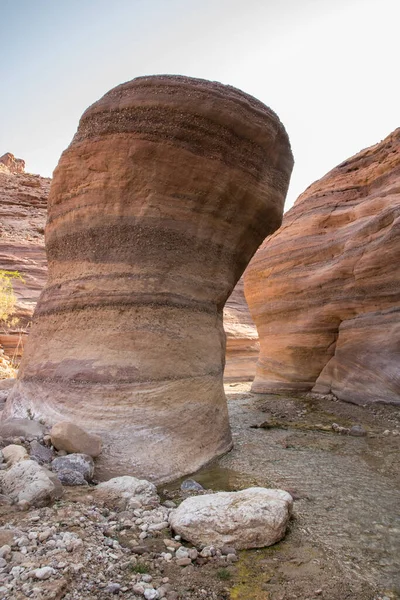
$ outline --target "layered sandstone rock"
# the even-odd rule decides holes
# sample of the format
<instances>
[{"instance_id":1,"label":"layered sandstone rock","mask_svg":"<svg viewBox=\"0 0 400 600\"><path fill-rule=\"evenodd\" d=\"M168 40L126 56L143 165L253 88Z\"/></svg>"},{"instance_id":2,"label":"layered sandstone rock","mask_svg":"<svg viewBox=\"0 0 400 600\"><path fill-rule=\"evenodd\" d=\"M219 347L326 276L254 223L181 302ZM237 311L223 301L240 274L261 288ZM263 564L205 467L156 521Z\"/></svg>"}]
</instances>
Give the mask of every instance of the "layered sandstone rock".
<instances>
[{"instance_id":1,"label":"layered sandstone rock","mask_svg":"<svg viewBox=\"0 0 400 600\"><path fill-rule=\"evenodd\" d=\"M44 231L47 214L47 200L51 179L28 174L23 176L11 175L12 160L4 160L0 165L0 269L20 272L24 280L14 280L14 287L17 298L15 324L3 324L0 334L0 346L4 347L5 355L12 359L13 364L18 364L22 354L35 306L47 278L47 264L44 245ZM226 361L224 377L227 381L240 380L253 380L259 349L257 330L251 318L244 295L242 277L227 301L224 310L224 328L227 334ZM18 165L25 162L20 159L14 159ZM9 153L1 158L13 156ZM123 340L120 347L123 351ZM5 168L6 163L11 166Z\"/></svg>"},{"instance_id":2,"label":"layered sandstone rock","mask_svg":"<svg viewBox=\"0 0 400 600\"><path fill-rule=\"evenodd\" d=\"M233 88L214 83L182 77L160 76L135 79L110 91L84 113L72 143L62 156L52 181L46 237L49 271L48 283L37 306L34 323L17 381L6 404L5 415L25 415L28 408L51 423L65 418L102 437L105 446L99 459L100 477L127 474L143 475L155 481L164 481L192 471L232 446L222 382L225 348L222 315L223 306L261 240L279 226L293 160L286 133L275 114L257 100ZM119 351L123 336L124 352Z\"/></svg>"},{"instance_id":3,"label":"layered sandstone rock","mask_svg":"<svg viewBox=\"0 0 400 600\"><path fill-rule=\"evenodd\" d=\"M253 388L255 392L310 390L320 393L332 392L341 399L362 404L375 401L400 403L400 128L382 142L357 154L337 167L305 191L284 218L282 227L262 245L248 268L245 283L247 299L260 336L261 352Z\"/></svg>"},{"instance_id":4,"label":"layered sandstone rock","mask_svg":"<svg viewBox=\"0 0 400 600\"><path fill-rule=\"evenodd\" d=\"M13 323L2 323L0 330L0 347L4 348L6 355L16 361L21 356L26 336L36 303L47 277L47 268L43 237L48 195L50 186L50 179L31 174L23 173L24 160L14 158L12 154L8 153L0 159L0 270L18 271L23 279L14 279L13 286L17 299L16 310Z\"/></svg>"},{"instance_id":5,"label":"layered sandstone rock","mask_svg":"<svg viewBox=\"0 0 400 600\"><path fill-rule=\"evenodd\" d=\"M224 328L226 333L226 361L224 375L224 381L240 381L253 380L255 374L257 361L259 352L259 343L257 329L251 317L244 295L244 283L243 278L241 278L226 303L223 313Z\"/></svg>"}]
</instances>

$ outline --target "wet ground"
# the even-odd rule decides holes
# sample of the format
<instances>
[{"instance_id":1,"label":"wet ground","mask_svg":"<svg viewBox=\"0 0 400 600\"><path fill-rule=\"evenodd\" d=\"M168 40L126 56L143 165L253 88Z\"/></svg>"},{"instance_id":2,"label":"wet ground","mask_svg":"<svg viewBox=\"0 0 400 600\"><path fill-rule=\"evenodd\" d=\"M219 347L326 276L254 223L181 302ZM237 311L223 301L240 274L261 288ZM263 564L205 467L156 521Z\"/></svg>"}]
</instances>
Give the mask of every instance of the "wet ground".
<instances>
[{"instance_id":1,"label":"wet ground","mask_svg":"<svg viewBox=\"0 0 400 600\"><path fill-rule=\"evenodd\" d=\"M226 385L235 449L193 476L205 487L215 490L234 490L256 485L287 489L295 499L294 516L286 539L271 548L242 552L229 582L231 600L287 600L291 599L360 600L400 598L400 411L397 407L377 405L364 408L330 399L251 394L247 383ZM367 435L356 437L334 431L332 423L347 429L354 425L361 425ZM179 486L177 482L169 486L170 491Z\"/></svg>"}]
</instances>

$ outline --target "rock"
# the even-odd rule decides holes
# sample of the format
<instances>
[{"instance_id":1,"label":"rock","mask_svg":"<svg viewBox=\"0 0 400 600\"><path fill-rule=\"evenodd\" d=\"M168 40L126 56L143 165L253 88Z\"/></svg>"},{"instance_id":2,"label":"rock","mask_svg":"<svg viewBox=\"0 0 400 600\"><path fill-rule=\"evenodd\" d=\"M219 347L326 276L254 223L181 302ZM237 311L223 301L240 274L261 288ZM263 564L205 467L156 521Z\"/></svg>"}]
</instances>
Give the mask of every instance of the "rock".
<instances>
[{"instance_id":1,"label":"rock","mask_svg":"<svg viewBox=\"0 0 400 600\"><path fill-rule=\"evenodd\" d=\"M156 600L159 598L159 594L157 590L150 588L148 588L144 590L144 594L143 594L146 600Z\"/></svg>"},{"instance_id":2,"label":"rock","mask_svg":"<svg viewBox=\"0 0 400 600\"><path fill-rule=\"evenodd\" d=\"M29 419L10 418L0 422L0 437L7 438L11 438L16 436L20 436L25 438L32 437L43 437L45 430L45 426L37 421Z\"/></svg>"},{"instance_id":3,"label":"rock","mask_svg":"<svg viewBox=\"0 0 400 600\"><path fill-rule=\"evenodd\" d=\"M108 481L100 483L94 490L94 495L97 500L101 500L104 504L113 506L117 503L120 508L124 509L131 504L133 500L138 502L141 505L147 505L152 502L159 503L159 499L156 486L152 483L146 480L142 480L129 476L124 476L115 478Z\"/></svg>"},{"instance_id":4,"label":"rock","mask_svg":"<svg viewBox=\"0 0 400 600\"><path fill-rule=\"evenodd\" d=\"M245 278L246 297L260 337L261 352L252 391L262 393L311 390L322 395L332 393L339 399L363 405L376 402L400 404L400 379L398 373L398 362L400 306L400 261L398 235L400 212L400 127L381 142L348 159L307 189L285 215L281 229L266 240L249 265Z\"/></svg>"},{"instance_id":5,"label":"rock","mask_svg":"<svg viewBox=\"0 0 400 600\"><path fill-rule=\"evenodd\" d=\"M367 436L367 431L360 425L353 425L349 430L349 434L350 436L361 437Z\"/></svg>"},{"instance_id":6,"label":"rock","mask_svg":"<svg viewBox=\"0 0 400 600\"><path fill-rule=\"evenodd\" d=\"M86 454L76 453L62 457L58 457L54 459L51 465L53 471L59 475L60 471L70 470L71 471L75 471L81 474L84 479L88 482L92 480L94 473L94 463L92 457Z\"/></svg>"},{"instance_id":7,"label":"rock","mask_svg":"<svg viewBox=\"0 0 400 600\"><path fill-rule=\"evenodd\" d=\"M56 574L56 572L52 567L46 566L45 567L39 568L34 571L34 576L36 579L43 580L49 579L52 576Z\"/></svg>"},{"instance_id":8,"label":"rock","mask_svg":"<svg viewBox=\"0 0 400 600\"><path fill-rule=\"evenodd\" d=\"M4 460L10 465L13 465L21 461L29 459L29 455L24 447L19 445L12 444L3 448L2 452Z\"/></svg>"},{"instance_id":9,"label":"rock","mask_svg":"<svg viewBox=\"0 0 400 600\"><path fill-rule=\"evenodd\" d=\"M197 546L215 545L220 547L227 545L240 549L269 546L283 539L291 513L293 501L291 495L282 490L259 488L251 488L238 492L219 492L214 494L195 496L185 499L178 508L172 511L170 515L170 524L173 530L177 532L186 540Z\"/></svg>"},{"instance_id":10,"label":"rock","mask_svg":"<svg viewBox=\"0 0 400 600\"><path fill-rule=\"evenodd\" d=\"M9 379L4 379L0 380L0 404L2 405L6 400L15 382L15 378L7 378Z\"/></svg>"},{"instance_id":11,"label":"rock","mask_svg":"<svg viewBox=\"0 0 400 600\"><path fill-rule=\"evenodd\" d=\"M63 485L70 486L75 486L88 485L87 481L81 472L74 470L65 468L67 469L61 469L57 472L57 476Z\"/></svg>"},{"instance_id":12,"label":"rock","mask_svg":"<svg viewBox=\"0 0 400 600\"><path fill-rule=\"evenodd\" d=\"M107 585L106 592L107 592L115 595L120 593L121 589L121 585L117 583L110 583Z\"/></svg>"},{"instance_id":13,"label":"rock","mask_svg":"<svg viewBox=\"0 0 400 600\"><path fill-rule=\"evenodd\" d=\"M191 559L188 557L183 557L181 558L177 558L176 560L176 564L179 566L187 566L191 564Z\"/></svg>"},{"instance_id":14,"label":"rock","mask_svg":"<svg viewBox=\"0 0 400 600\"><path fill-rule=\"evenodd\" d=\"M180 488L183 492L194 491L204 491L204 489L202 485L197 482L191 479L187 479L182 482Z\"/></svg>"},{"instance_id":15,"label":"rock","mask_svg":"<svg viewBox=\"0 0 400 600\"><path fill-rule=\"evenodd\" d=\"M50 463L53 459L55 455L54 450L41 444L38 441L34 440L30 444L30 457L35 460L40 464L46 464Z\"/></svg>"},{"instance_id":16,"label":"rock","mask_svg":"<svg viewBox=\"0 0 400 600\"><path fill-rule=\"evenodd\" d=\"M50 435L53 446L58 450L63 450L72 453L79 453L88 455L92 457L97 457L101 452L102 445L101 438L97 435L89 433L75 424L67 421L63 421L53 425Z\"/></svg>"},{"instance_id":17,"label":"rock","mask_svg":"<svg viewBox=\"0 0 400 600\"><path fill-rule=\"evenodd\" d=\"M226 361L224 373L224 381L230 382L237 381L251 381L254 379L259 351L259 343L257 329L251 317L244 294L244 281L242 277L236 285L233 292L227 301L223 312L224 328L226 335Z\"/></svg>"},{"instance_id":18,"label":"rock","mask_svg":"<svg viewBox=\"0 0 400 600\"><path fill-rule=\"evenodd\" d=\"M101 434L105 449L97 464L99 480L131 472L160 483L194 471L232 446L223 382L225 339L222 318L223 306L261 241L279 226L293 162L288 137L277 116L262 103L236 89L214 82L175 76L156 76L135 79L110 91L83 114L75 137L63 154L54 175L49 200L46 246L49 262L49 277L35 311L35 320L25 350L17 382L9 396L5 410L8 417L27 408L54 423L64 418Z\"/></svg>"},{"instance_id":19,"label":"rock","mask_svg":"<svg viewBox=\"0 0 400 600\"><path fill-rule=\"evenodd\" d=\"M47 264L44 246L44 227L46 220L47 199L50 186L50 179L20 172L12 165L12 161L6 161L9 167L0 162L0 221L1 225L0 248L0 269L19 272L22 279L13 279L13 287L17 298L14 316L17 320L17 324L2 324L0 335L0 350L3 346L6 355L13 358L13 364L18 361L23 351L25 340L32 321L33 310L47 278ZM25 408L19 416L28 416ZM0 398L4 394L0 390Z\"/></svg>"},{"instance_id":20,"label":"rock","mask_svg":"<svg viewBox=\"0 0 400 600\"><path fill-rule=\"evenodd\" d=\"M24 460L15 464L6 471L0 473L0 487L3 493L10 497L16 503L25 502L37 507L41 507L62 496L63 492L62 486L56 477L49 471L35 462L30 460Z\"/></svg>"},{"instance_id":21,"label":"rock","mask_svg":"<svg viewBox=\"0 0 400 600\"><path fill-rule=\"evenodd\" d=\"M8 172L13 173L24 173L25 169L25 161L17 158L11 153L8 152L0 157L0 164L6 167Z\"/></svg>"}]
</instances>

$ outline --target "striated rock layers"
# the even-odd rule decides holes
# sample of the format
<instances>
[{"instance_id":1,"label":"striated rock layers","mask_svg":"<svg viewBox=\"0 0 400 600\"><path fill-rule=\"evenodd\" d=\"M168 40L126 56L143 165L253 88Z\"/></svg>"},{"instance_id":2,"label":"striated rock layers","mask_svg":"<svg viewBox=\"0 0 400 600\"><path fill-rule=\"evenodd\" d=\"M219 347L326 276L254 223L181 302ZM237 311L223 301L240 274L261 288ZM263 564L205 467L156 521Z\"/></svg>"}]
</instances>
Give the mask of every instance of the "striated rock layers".
<instances>
[{"instance_id":1,"label":"striated rock layers","mask_svg":"<svg viewBox=\"0 0 400 600\"><path fill-rule=\"evenodd\" d=\"M285 130L276 115L257 100L233 88L206 81L172 76L137 78L110 91L84 113L72 143L62 155L52 183L46 232L49 278L36 309L35 320L16 383L6 404L5 415L25 415L28 409L52 423L65 419L103 437L103 451L98 460L100 478L124 474L144 475L154 481L165 481L192 471L232 446L222 382L225 348L222 315L223 306L260 242L279 226L293 160Z\"/></svg>"},{"instance_id":2,"label":"striated rock layers","mask_svg":"<svg viewBox=\"0 0 400 600\"><path fill-rule=\"evenodd\" d=\"M47 201L51 179L29 174L18 176L25 162L21 159L16 159L8 152L0 160L0 269L20 272L24 280L14 280L13 284L17 298L15 324L3 325L0 331L0 347L4 347L5 354L17 364L20 360L36 303L45 284L47 276L47 264L44 243L44 231L47 213ZM227 334L226 361L224 378L230 381L237 380L253 380L259 349L257 330L251 318L244 294L242 277L225 304L224 311L224 328ZM123 339L121 335L121 349L123 349Z\"/></svg>"},{"instance_id":3,"label":"striated rock layers","mask_svg":"<svg viewBox=\"0 0 400 600\"><path fill-rule=\"evenodd\" d=\"M244 280L241 278L226 303L223 313L224 328L226 333L226 361L224 375L224 381L238 381L253 380L255 375L256 367L259 351L259 343L257 329L251 317L244 295Z\"/></svg>"},{"instance_id":4,"label":"striated rock layers","mask_svg":"<svg viewBox=\"0 0 400 600\"><path fill-rule=\"evenodd\" d=\"M246 296L260 336L261 351L253 391L258 392L309 390L323 394L332 392L341 399L360 404L377 401L400 404L400 128L382 142L357 154L337 167L305 191L284 218L282 227L262 245L249 266L245 280Z\"/></svg>"},{"instance_id":5,"label":"striated rock layers","mask_svg":"<svg viewBox=\"0 0 400 600\"><path fill-rule=\"evenodd\" d=\"M16 159L12 154L8 153L0 158L0 269L19 272L24 280L14 279L13 285L17 300L13 324L1 324L0 335L0 346L10 358L17 359L21 356L28 328L36 303L47 277L47 266L43 238L50 179L24 173L24 160Z\"/></svg>"}]
</instances>

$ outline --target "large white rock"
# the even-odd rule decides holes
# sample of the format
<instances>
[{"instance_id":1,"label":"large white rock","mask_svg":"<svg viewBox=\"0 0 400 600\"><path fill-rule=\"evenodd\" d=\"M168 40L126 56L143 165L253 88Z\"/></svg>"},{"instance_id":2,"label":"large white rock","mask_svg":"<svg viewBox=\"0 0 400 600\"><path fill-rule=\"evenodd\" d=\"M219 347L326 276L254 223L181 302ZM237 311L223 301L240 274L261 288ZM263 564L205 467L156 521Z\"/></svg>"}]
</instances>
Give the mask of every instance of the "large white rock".
<instances>
[{"instance_id":1,"label":"large white rock","mask_svg":"<svg viewBox=\"0 0 400 600\"><path fill-rule=\"evenodd\" d=\"M172 529L186 540L199 547L211 545L219 547L226 545L233 546L237 549L253 548L269 546L279 541L284 537L287 525L292 512L293 500L290 494L283 490L260 488L251 488L236 492L224 492L187 498L170 514L169 521Z\"/></svg>"},{"instance_id":2,"label":"large white rock","mask_svg":"<svg viewBox=\"0 0 400 600\"><path fill-rule=\"evenodd\" d=\"M140 479L130 476L120 476L101 483L95 488L94 494L96 498L102 501L106 504L117 505L121 508L137 505L146 505L159 502L159 498L156 486L152 483L146 480Z\"/></svg>"},{"instance_id":3,"label":"large white rock","mask_svg":"<svg viewBox=\"0 0 400 600\"><path fill-rule=\"evenodd\" d=\"M7 470L0 473L0 489L2 493L10 498L16 503L28 502L32 506L41 507L62 496L63 490L62 486L58 479L49 471L35 462L30 460L25 460L17 463Z\"/></svg>"}]
</instances>

